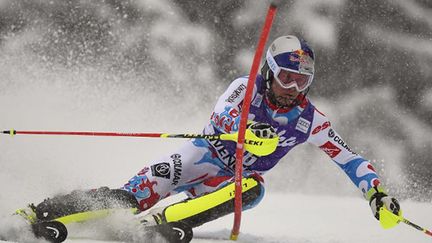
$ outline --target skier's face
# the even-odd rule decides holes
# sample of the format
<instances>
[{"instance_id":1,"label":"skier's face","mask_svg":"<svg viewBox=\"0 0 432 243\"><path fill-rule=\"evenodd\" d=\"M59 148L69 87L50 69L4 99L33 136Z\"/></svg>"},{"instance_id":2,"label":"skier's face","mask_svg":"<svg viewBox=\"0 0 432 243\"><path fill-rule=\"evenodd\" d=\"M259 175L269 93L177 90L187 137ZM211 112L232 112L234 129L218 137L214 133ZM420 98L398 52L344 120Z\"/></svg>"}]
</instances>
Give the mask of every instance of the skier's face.
<instances>
[{"instance_id":1,"label":"skier's face","mask_svg":"<svg viewBox=\"0 0 432 243\"><path fill-rule=\"evenodd\" d=\"M271 88L274 94L276 100L282 105L286 106L290 106L295 100L300 93L295 87L289 88L287 89L280 86L278 82L277 83L274 79L271 83Z\"/></svg>"}]
</instances>

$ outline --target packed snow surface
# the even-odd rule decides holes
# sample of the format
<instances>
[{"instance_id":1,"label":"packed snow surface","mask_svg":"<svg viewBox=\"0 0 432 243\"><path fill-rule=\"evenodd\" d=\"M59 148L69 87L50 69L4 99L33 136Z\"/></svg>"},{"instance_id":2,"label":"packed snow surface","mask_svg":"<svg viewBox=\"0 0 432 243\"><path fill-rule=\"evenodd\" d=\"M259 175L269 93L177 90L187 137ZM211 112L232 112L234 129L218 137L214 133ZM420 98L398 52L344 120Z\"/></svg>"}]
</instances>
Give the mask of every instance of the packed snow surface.
<instances>
[{"instance_id":1,"label":"packed snow surface","mask_svg":"<svg viewBox=\"0 0 432 243\"><path fill-rule=\"evenodd\" d=\"M362 198L306 195L298 194L287 194L271 193L266 196L263 202L254 209L243 213L241 233L237 242L248 243L252 242L279 243L327 243L350 242L354 243L375 242L385 243L430 242L431 238L423 233L409 226L401 224L392 229L385 230L381 228L378 222L373 218L368 205ZM111 232L106 231L110 227L115 227L122 220L117 218L116 222L108 221L95 222L87 225L71 225L69 239L65 242L80 243L88 243L117 242ZM195 238L191 241L197 243L222 242L231 242L229 238L233 220L232 214L204 225L194 230ZM408 201L402 201L402 205L407 218L424 227L432 225L428 215L432 215L432 208L431 204ZM19 224L18 220L7 217L1 220L2 229L0 231L4 235L6 228L11 227L10 223ZM31 235L21 231L19 240L33 242ZM14 234L10 230L9 235ZM133 235L133 230L129 229Z\"/></svg>"}]
</instances>

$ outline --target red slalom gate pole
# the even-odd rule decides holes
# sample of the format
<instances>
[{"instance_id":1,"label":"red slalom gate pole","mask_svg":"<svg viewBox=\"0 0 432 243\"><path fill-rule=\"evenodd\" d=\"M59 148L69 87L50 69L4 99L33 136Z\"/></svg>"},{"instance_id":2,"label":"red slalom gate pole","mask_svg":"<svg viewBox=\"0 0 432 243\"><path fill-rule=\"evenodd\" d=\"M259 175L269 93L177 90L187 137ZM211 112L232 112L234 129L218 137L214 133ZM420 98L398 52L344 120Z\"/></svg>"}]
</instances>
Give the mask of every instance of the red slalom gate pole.
<instances>
[{"instance_id":1,"label":"red slalom gate pole","mask_svg":"<svg viewBox=\"0 0 432 243\"><path fill-rule=\"evenodd\" d=\"M277 8L276 3L272 3L269 7L262 32L258 44L254 57L248 80L245 96L243 103L239 127L238 138L236 150L235 179L234 222L230 238L232 240L237 240L240 230L242 207L242 170L244 150L245 133L252 95L255 81L258 71L260 62L265 45L268 38L271 27Z\"/></svg>"}]
</instances>

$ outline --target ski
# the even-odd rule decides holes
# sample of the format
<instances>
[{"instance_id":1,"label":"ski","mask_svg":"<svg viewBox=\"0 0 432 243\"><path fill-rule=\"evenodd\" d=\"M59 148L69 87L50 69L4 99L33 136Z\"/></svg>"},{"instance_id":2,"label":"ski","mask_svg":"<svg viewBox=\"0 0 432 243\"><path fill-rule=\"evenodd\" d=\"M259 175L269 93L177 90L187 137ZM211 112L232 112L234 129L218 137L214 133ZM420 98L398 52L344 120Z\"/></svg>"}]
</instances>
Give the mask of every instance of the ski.
<instances>
[{"instance_id":1,"label":"ski","mask_svg":"<svg viewBox=\"0 0 432 243\"><path fill-rule=\"evenodd\" d=\"M23 218L29 224L34 235L38 238L42 238L53 243L60 243L66 240L68 235L68 231L64 223L56 220L41 220L36 217L35 208L32 204L25 208L16 210L15 214ZM156 238L155 233L170 243L189 243L193 237L192 227L185 223L181 222L170 222L163 224L148 226L144 225L142 229L145 234L143 239L152 242L152 239Z\"/></svg>"}]
</instances>

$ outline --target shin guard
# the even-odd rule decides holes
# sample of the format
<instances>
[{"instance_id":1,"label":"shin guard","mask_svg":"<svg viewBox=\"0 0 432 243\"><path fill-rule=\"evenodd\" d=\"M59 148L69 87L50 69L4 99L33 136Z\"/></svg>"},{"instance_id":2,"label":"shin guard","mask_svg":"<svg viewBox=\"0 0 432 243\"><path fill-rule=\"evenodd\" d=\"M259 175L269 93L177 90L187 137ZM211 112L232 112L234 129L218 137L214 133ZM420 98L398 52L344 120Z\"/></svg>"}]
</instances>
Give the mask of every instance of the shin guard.
<instances>
[{"instance_id":1,"label":"shin guard","mask_svg":"<svg viewBox=\"0 0 432 243\"><path fill-rule=\"evenodd\" d=\"M160 215L162 223L180 221L186 223L192 227L196 227L231 213L234 211L234 195L235 187L234 183L231 183L211 193L192 199L188 199L178 203L173 204L163 209L162 213ZM248 209L256 205L260 201L263 196L264 190L262 185L255 178L244 178L242 181L242 201L243 209Z\"/></svg>"}]
</instances>

